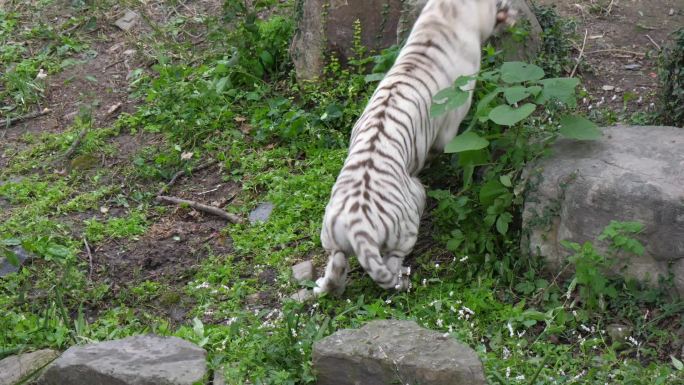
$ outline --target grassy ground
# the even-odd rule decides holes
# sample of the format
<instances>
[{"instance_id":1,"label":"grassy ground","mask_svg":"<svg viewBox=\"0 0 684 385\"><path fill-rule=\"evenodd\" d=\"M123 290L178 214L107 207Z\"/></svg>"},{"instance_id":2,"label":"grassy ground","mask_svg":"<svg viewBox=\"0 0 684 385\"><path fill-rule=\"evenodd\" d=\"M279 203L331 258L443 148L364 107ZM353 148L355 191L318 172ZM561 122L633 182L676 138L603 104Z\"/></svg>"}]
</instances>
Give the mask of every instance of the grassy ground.
<instances>
[{"instance_id":1,"label":"grassy ground","mask_svg":"<svg viewBox=\"0 0 684 385\"><path fill-rule=\"evenodd\" d=\"M523 186L519 171L524 161L540 154L512 152L491 171L481 171L472 191L460 195L460 171L446 155L424 177L433 191L414 258L414 291L395 295L378 289L354 262L350 285L342 298L323 298L318 303L299 304L286 299L299 288L290 278L291 265L310 258L321 268L325 260L318 238L323 210L332 185L344 159L347 136L375 84L365 80L372 57L360 57L344 70L333 60L321 82L297 85L287 53L296 11L291 1L260 1L246 8L242 2L42 1L8 1L0 11L0 95L4 125L0 131L0 248L22 247L36 256L21 271L0 279L0 356L42 347L64 349L71 345L149 332L186 338L207 348L212 369L224 371L230 383L275 384L313 383L310 355L313 342L341 328L361 326L367 320L389 318L412 319L429 328L446 332L477 350L491 384L679 384L684 378L678 359L682 343L682 303L664 294L663 288L647 288L610 277L597 292L588 291L587 277L598 272L603 256L584 254L576 259L585 273L564 279L544 271L543 262L523 256L518 248L520 197L510 198L488 225L481 223L490 210L477 195L498 171L503 185ZM166 193L211 204L244 217L262 201L275 204L273 216L265 223L231 225L188 208L158 205L153 197L179 170L186 173ZM142 14L144 25L129 35L110 25L129 6ZM568 60L549 49L542 67L561 76ZM9 120L45 108L51 113L9 126ZM607 335L612 323L628 327L628 335L616 339ZM564 30L548 29L548 41L562 41ZM525 124L542 130L545 119L533 119ZM506 212L506 230L492 222Z\"/></svg>"}]
</instances>

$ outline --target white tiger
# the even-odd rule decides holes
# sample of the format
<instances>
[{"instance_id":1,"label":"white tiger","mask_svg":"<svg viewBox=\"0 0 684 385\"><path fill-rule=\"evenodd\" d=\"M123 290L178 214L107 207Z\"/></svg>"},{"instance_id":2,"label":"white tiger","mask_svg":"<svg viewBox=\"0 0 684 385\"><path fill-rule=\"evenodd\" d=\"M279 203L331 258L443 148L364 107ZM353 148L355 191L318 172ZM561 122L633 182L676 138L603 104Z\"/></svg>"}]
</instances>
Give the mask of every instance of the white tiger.
<instances>
[{"instance_id":1,"label":"white tiger","mask_svg":"<svg viewBox=\"0 0 684 385\"><path fill-rule=\"evenodd\" d=\"M512 23L514 12L509 6L509 0L429 0L417 20L395 63L379 85L352 131L348 156L333 188L323 221L321 236L322 245L330 255L324 276L316 280L315 294L327 293L341 294L345 289L349 255L356 255L362 267L378 285L386 289L407 290L409 286L408 270L402 266L404 257L414 248L426 198L424 187L416 176L424 166L430 152L442 152L446 144L457 134L460 123L470 107L471 100L461 107L436 119L431 119L429 113L433 95L452 84L459 76L476 74L480 70L481 46L498 25Z\"/></svg>"}]
</instances>

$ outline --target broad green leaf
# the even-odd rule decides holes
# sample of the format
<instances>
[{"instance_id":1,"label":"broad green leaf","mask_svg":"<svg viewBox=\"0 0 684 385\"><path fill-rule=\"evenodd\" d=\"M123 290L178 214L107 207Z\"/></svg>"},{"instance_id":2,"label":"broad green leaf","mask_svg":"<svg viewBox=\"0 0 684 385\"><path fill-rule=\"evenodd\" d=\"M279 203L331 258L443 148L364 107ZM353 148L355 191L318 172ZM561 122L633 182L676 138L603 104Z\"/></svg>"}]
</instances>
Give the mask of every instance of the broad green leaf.
<instances>
[{"instance_id":1,"label":"broad green leaf","mask_svg":"<svg viewBox=\"0 0 684 385\"><path fill-rule=\"evenodd\" d=\"M542 68L532 64L521 62L505 62L501 68L501 77L503 81L510 84L519 83L530 81L536 81L542 79L545 74Z\"/></svg>"},{"instance_id":2,"label":"broad green leaf","mask_svg":"<svg viewBox=\"0 0 684 385\"><path fill-rule=\"evenodd\" d=\"M17 246L21 245L21 241L20 239L12 238L7 238L9 239L4 239L0 240L0 244L6 246Z\"/></svg>"},{"instance_id":3,"label":"broad green leaf","mask_svg":"<svg viewBox=\"0 0 684 385\"><path fill-rule=\"evenodd\" d=\"M538 81L543 87L541 92L535 102L539 104L544 104L553 99L555 99L571 107L575 107L577 103L575 93L576 88L580 83L578 78L551 78Z\"/></svg>"},{"instance_id":4,"label":"broad green leaf","mask_svg":"<svg viewBox=\"0 0 684 385\"><path fill-rule=\"evenodd\" d=\"M384 73L374 73L366 75L364 79L366 83L369 83L383 80L386 74Z\"/></svg>"},{"instance_id":5,"label":"broad green leaf","mask_svg":"<svg viewBox=\"0 0 684 385\"><path fill-rule=\"evenodd\" d=\"M468 166L474 166L483 165L489 163L489 154L486 148L478 150L460 152L458 156L458 162L459 166L463 167Z\"/></svg>"},{"instance_id":6,"label":"broad green leaf","mask_svg":"<svg viewBox=\"0 0 684 385\"><path fill-rule=\"evenodd\" d=\"M476 115L480 116L481 113L502 91L500 88L498 88L486 95L478 102L476 110Z\"/></svg>"},{"instance_id":7,"label":"broad green leaf","mask_svg":"<svg viewBox=\"0 0 684 385\"><path fill-rule=\"evenodd\" d=\"M583 117L570 115L566 115L560 119L560 134L566 137L579 140L596 140L601 138L602 133L596 124Z\"/></svg>"},{"instance_id":8,"label":"broad green leaf","mask_svg":"<svg viewBox=\"0 0 684 385\"><path fill-rule=\"evenodd\" d=\"M481 203L488 206L492 204L496 198L508 192L505 186L502 185L499 181L495 180L491 180L486 183L482 187L479 194L479 198Z\"/></svg>"},{"instance_id":9,"label":"broad green leaf","mask_svg":"<svg viewBox=\"0 0 684 385\"><path fill-rule=\"evenodd\" d=\"M457 95L457 93L462 90L452 87L447 88L443 89L433 96L433 103L442 104L446 103L449 99Z\"/></svg>"},{"instance_id":10,"label":"broad green leaf","mask_svg":"<svg viewBox=\"0 0 684 385\"><path fill-rule=\"evenodd\" d=\"M222 77L216 84L216 92L219 94L223 93L229 81L229 77Z\"/></svg>"},{"instance_id":11,"label":"broad green leaf","mask_svg":"<svg viewBox=\"0 0 684 385\"><path fill-rule=\"evenodd\" d=\"M548 320L546 319L551 318L545 313L534 310L526 310L523 314L524 317L530 319L541 321Z\"/></svg>"},{"instance_id":12,"label":"broad green leaf","mask_svg":"<svg viewBox=\"0 0 684 385\"><path fill-rule=\"evenodd\" d=\"M671 359L672 363L676 370L680 371L684 370L684 363L675 357L671 355Z\"/></svg>"},{"instance_id":13,"label":"broad green leaf","mask_svg":"<svg viewBox=\"0 0 684 385\"><path fill-rule=\"evenodd\" d=\"M476 79L474 76L470 76L462 75L457 78L454 83L454 86L459 88L468 85L469 82Z\"/></svg>"},{"instance_id":14,"label":"broad green leaf","mask_svg":"<svg viewBox=\"0 0 684 385\"><path fill-rule=\"evenodd\" d=\"M262 51L260 55L260 58L265 68L272 68L274 65L274 59L270 52L266 51Z\"/></svg>"},{"instance_id":15,"label":"broad green leaf","mask_svg":"<svg viewBox=\"0 0 684 385\"><path fill-rule=\"evenodd\" d=\"M502 184L507 187L512 187L512 183L511 179L509 175L501 175L499 179Z\"/></svg>"},{"instance_id":16,"label":"broad green leaf","mask_svg":"<svg viewBox=\"0 0 684 385\"><path fill-rule=\"evenodd\" d=\"M455 137L451 142L446 145L445 149L445 153L458 153L466 151L470 151L479 150L485 148L489 145L489 141L481 137L472 131L469 131Z\"/></svg>"},{"instance_id":17,"label":"broad green leaf","mask_svg":"<svg viewBox=\"0 0 684 385\"><path fill-rule=\"evenodd\" d=\"M516 104L521 101L533 95L537 95L541 92L542 88L538 86L527 87L521 86L515 86L513 87L505 88L504 93L507 103L512 104Z\"/></svg>"},{"instance_id":18,"label":"broad green leaf","mask_svg":"<svg viewBox=\"0 0 684 385\"><path fill-rule=\"evenodd\" d=\"M440 91L434 98L435 102L431 106L431 116L436 117L450 110L455 109L461 106L467 102L470 94L457 88L450 88L452 89L444 90ZM438 100L444 100L445 96L446 94L446 101L441 103L436 102Z\"/></svg>"},{"instance_id":19,"label":"broad green leaf","mask_svg":"<svg viewBox=\"0 0 684 385\"><path fill-rule=\"evenodd\" d=\"M497 219L496 224L496 228L499 233L503 235L504 235L508 232L509 225L512 221L512 215L509 213L505 212L500 215Z\"/></svg>"},{"instance_id":20,"label":"broad green leaf","mask_svg":"<svg viewBox=\"0 0 684 385\"><path fill-rule=\"evenodd\" d=\"M493 83L497 83L499 79L500 74L500 70L494 70L490 71L482 72L478 78L479 79L483 81Z\"/></svg>"},{"instance_id":21,"label":"broad green leaf","mask_svg":"<svg viewBox=\"0 0 684 385\"><path fill-rule=\"evenodd\" d=\"M20 261L16 254L10 250L4 250L0 247L0 256L4 256L10 264L16 267L20 266Z\"/></svg>"},{"instance_id":22,"label":"broad green leaf","mask_svg":"<svg viewBox=\"0 0 684 385\"><path fill-rule=\"evenodd\" d=\"M507 105L501 105L495 108L490 113L488 118L498 125L512 126L526 118L534 112L536 108L536 105L528 103L516 109Z\"/></svg>"}]
</instances>

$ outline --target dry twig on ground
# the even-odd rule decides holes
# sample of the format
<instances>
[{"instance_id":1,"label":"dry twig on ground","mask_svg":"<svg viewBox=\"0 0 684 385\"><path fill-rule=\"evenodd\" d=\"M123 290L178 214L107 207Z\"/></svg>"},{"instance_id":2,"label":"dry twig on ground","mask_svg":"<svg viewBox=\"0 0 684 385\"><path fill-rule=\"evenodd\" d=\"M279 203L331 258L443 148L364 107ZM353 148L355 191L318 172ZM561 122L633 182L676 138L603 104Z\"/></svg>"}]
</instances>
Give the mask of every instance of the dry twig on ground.
<instances>
[{"instance_id":1,"label":"dry twig on ground","mask_svg":"<svg viewBox=\"0 0 684 385\"><path fill-rule=\"evenodd\" d=\"M221 209L216 207L203 204L194 201L168 196L160 195L155 198L159 201L166 203L170 203L178 205L186 205L194 209L223 218L227 220L232 223L242 223L242 219L238 216L234 214L225 211Z\"/></svg>"}]
</instances>

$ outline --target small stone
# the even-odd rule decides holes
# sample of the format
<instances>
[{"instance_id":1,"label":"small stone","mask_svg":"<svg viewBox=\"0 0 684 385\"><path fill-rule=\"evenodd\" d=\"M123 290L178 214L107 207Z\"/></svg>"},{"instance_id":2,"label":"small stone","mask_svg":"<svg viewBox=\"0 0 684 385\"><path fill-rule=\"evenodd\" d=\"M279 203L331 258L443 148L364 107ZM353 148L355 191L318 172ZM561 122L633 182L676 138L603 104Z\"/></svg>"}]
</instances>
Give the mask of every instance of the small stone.
<instances>
[{"instance_id":1,"label":"small stone","mask_svg":"<svg viewBox=\"0 0 684 385\"><path fill-rule=\"evenodd\" d=\"M79 112L77 111L73 111L69 113L68 113L63 116L63 120L67 123L69 124L73 122L74 118L75 119Z\"/></svg>"},{"instance_id":2,"label":"small stone","mask_svg":"<svg viewBox=\"0 0 684 385\"><path fill-rule=\"evenodd\" d=\"M4 257L0 257L0 277L3 277L9 274L18 272L20 268L25 262L34 256L28 252L21 246L15 246L10 248L10 250L18 260L18 265L13 265L8 259Z\"/></svg>"},{"instance_id":3,"label":"small stone","mask_svg":"<svg viewBox=\"0 0 684 385\"><path fill-rule=\"evenodd\" d=\"M252 293L254 294L247 295L245 298L245 303L250 306L253 306L259 303L260 299L260 293Z\"/></svg>"},{"instance_id":4,"label":"small stone","mask_svg":"<svg viewBox=\"0 0 684 385\"><path fill-rule=\"evenodd\" d=\"M115 104L109 107L109 108L107 111L107 115L111 115L112 114L121 108L122 104L123 103L119 102Z\"/></svg>"},{"instance_id":5,"label":"small stone","mask_svg":"<svg viewBox=\"0 0 684 385\"><path fill-rule=\"evenodd\" d=\"M609 85L604 85L603 87L602 85L602 90L605 91L613 91L615 88L615 86Z\"/></svg>"},{"instance_id":6,"label":"small stone","mask_svg":"<svg viewBox=\"0 0 684 385\"><path fill-rule=\"evenodd\" d=\"M675 13L675 12L674 8L670 8L669 12L668 13L669 16L673 16Z\"/></svg>"},{"instance_id":7,"label":"small stone","mask_svg":"<svg viewBox=\"0 0 684 385\"><path fill-rule=\"evenodd\" d=\"M265 222L269 219L272 212L275 207L273 203L269 202L265 202L256 207L249 215L249 220L252 225L258 222Z\"/></svg>"},{"instance_id":8,"label":"small stone","mask_svg":"<svg viewBox=\"0 0 684 385\"><path fill-rule=\"evenodd\" d=\"M628 64L623 66L623 68L627 70L631 70L635 71L641 68L641 65L639 64L633 63L635 64Z\"/></svg>"},{"instance_id":9,"label":"small stone","mask_svg":"<svg viewBox=\"0 0 684 385\"><path fill-rule=\"evenodd\" d=\"M398 377L402 384L439 385L449 384L458 385L486 385L482 364L474 350L439 332L419 327L414 321L383 320L370 322L361 328L341 330L315 343L313 349L313 367L317 374L317 385L383 385L395 383Z\"/></svg>"},{"instance_id":10,"label":"small stone","mask_svg":"<svg viewBox=\"0 0 684 385\"><path fill-rule=\"evenodd\" d=\"M308 260L303 262L299 263L292 267L293 277L297 282L310 281L313 279L313 265L312 261Z\"/></svg>"},{"instance_id":11,"label":"small stone","mask_svg":"<svg viewBox=\"0 0 684 385\"><path fill-rule=\"evenodd\" d=\"M29 377L59 356L59 352L49 349L32 352L8 357L0 361L0 385L10 385L24 383Z\"/></svg>"},{"instance_id":12,"label":"small stone","mask_svg":"<svg viewBox=\"0 0 684 385\"><path fill-rule=\"evenodd\" d=\"M226 382L225 377L223 371L223 367L219 367L221 368L216 369L214 373L213 381L213 385L226 385Z\"/></svg>"},{"instance_id":13,"label":"small stone","mask_svg":"<svg viewBox=\"0 0 684 385\"><path fill-rule=\"evenodd\" d=\"M38 385L90 385L94 384L105 385L143 385L147 384L190 385L203 382L206 372L206 351L191 343L176 337L161 337L150 335L146 336L136 336L123 339L71 347L59 358L51 364L38 381Z\"/></svg>"},{"instance_id":14,"label":"small stone","mask_svg":"<svg viewBox=\"0 0 684 385\"><path fill-rule=\"evenodd\" d=\"M612 343L624 343L626 338L632 334L632 328L628 326L620 324L611 324L606 327L606 332L611 339Z\"/></svg>"},{"instance_id":15,"label":"small stone","mask_svg":"<svg viewBox=\"0 0 684 385\"><path fill-rule=\"evenodd\" d=\"M302 303L307 301L312 298L313 298L313 292L308 289L304 288L302 289L290 296L291 299L298 302Z\"/></svg>"},{"instance_id":16,"label":"small stone","mask_svg":"<svg viewBox=\"0 0 684 385\"><path fill-rule=\"evenodd\" d=\"M130 56L136 53L138 51L134 49L128 49L124 51L123 54L127 56Z\"/></svg>"},{"instance_id":17,"label":"small stone","mask_svg":"<svg viewBox=\"0 0 684 385\"><path fill-rule=\"evenodd\" d=\"M126 12L123 17L119 18L114 24L122 30L127 31L131 30L137 23L140 17L135 11L130 10L126 10Z\"/></svg>"}]
</instances>

